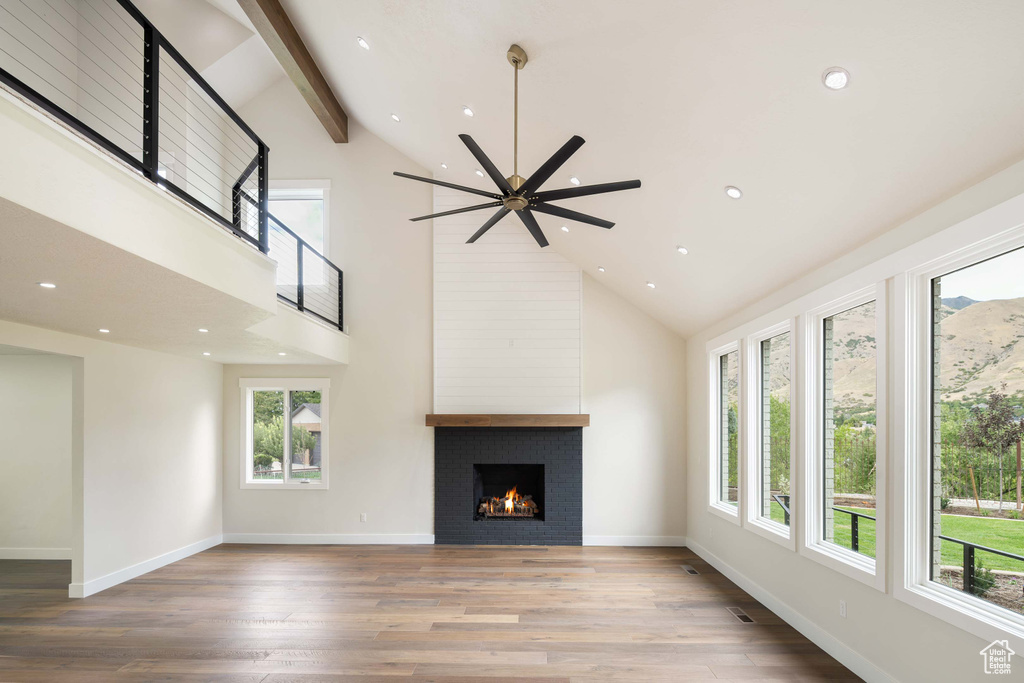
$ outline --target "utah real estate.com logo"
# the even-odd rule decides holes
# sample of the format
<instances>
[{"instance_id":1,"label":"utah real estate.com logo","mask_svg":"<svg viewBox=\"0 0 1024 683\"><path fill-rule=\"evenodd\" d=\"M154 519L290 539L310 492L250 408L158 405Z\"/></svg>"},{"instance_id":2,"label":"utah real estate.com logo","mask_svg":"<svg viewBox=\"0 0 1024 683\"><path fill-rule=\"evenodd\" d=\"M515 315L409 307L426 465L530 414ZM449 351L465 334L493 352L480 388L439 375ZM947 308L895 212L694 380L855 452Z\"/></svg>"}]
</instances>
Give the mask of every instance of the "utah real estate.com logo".
<instances>
[{"instance_id":1,"label":"utah real estate.com logo","mask_svg":"<svg viewBox=\"0 0 1024 683\"><path fill-rule=\"evenodd\" d=\"M1007 675L1011 673L1011 660L1015 652L1010 649L1008 640L998 640L993 642L979 652L984 660L984 674Z\"/></svg>"}]
</instances>

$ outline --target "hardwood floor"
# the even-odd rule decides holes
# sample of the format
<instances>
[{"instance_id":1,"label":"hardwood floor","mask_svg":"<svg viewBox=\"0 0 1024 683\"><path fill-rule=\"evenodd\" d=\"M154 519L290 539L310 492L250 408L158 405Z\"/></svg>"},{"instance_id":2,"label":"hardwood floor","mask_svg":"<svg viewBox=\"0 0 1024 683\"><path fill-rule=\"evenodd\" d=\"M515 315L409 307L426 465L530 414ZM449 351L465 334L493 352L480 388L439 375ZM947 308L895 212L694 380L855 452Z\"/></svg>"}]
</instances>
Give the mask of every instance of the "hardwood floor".
<instances>
[{"instance_id":1,"label":"hardwood floor","mask_svg":"<svg viewBox=\"0 0 1024 683\"><path fill-rule=\"evenodd\" d=\"M266 546L222 545L80 601L65 597L71 571L69 562L0 561L0 681L243 681L268 683L342 681L553 682L726 680L795 681L855 681L860 680L686 549L662 548L406 546ZM727 610L742 607L755 623L743 623ZM681 568L692 564L701 574L691 576Z\"/></svg>"}]
</instances>

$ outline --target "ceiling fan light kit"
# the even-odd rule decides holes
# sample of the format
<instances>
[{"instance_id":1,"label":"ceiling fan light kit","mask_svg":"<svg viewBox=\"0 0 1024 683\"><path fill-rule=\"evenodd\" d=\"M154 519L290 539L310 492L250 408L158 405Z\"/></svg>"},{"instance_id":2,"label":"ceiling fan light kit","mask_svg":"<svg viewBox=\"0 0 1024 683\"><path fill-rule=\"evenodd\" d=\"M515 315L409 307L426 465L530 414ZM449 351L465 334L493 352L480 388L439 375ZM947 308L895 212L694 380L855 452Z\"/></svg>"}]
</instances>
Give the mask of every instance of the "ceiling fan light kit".
<instances>
[{"instance_id":1,"label":"ceiling fan light kit","mask_svg":"<svg viewBox=\"0 0 1024 683\"><path fill-rule=\"evenodd\" d=\"M532 212L538 212L603 228L610 229L615 223L548 203L557 200L637 188L641 186L640 179L591 185L578 185L570 188L542 191L537 191L584 143L583 138L575 135L557 151L528 178L518 175L518 73L528 63L528 56L520 46L513 44L507 52L507 59L514 69L513 160L513 174L505 178L470 135L464 134L459 136L486 174L496 185L500 194L399 172L394 175L490 198L491 202L413 218L413 222L489 208L498 209L466 242L472 244L509 213L514 211L541 247L547 246L548 242Z\"/></svg>"}]
</instances>

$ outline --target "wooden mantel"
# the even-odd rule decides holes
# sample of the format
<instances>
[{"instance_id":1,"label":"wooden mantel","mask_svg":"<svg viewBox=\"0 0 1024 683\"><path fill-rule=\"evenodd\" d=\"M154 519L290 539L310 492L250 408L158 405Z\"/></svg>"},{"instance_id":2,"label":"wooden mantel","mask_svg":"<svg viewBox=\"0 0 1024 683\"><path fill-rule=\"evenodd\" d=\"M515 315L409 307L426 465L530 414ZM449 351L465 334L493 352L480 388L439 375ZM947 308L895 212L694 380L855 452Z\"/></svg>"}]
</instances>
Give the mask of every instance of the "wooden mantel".
<instances>
[{"instance_id":1,"label":"wooden mantel","mask_svg":"<svg viewBox=\"0 0 1024 683\"><path fill-rule=\"evenodd\" d=\"M426 414L426 426L433 427L590 427L590 414Z\"/></svg>"}]
</instances>

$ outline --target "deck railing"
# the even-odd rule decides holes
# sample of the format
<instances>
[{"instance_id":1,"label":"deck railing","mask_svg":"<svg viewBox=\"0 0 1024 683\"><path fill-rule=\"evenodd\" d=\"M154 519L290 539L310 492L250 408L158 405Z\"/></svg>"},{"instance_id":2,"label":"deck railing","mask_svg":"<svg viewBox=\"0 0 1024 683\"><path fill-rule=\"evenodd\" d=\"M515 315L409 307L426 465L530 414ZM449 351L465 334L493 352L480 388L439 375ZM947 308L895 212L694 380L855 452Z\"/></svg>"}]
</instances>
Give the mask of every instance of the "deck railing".
<instances>
[{"instance_id":1,"label":"deck railing","mask_svg":"<svg viewBox=\"0 0 1024 683\"><path fill-rule=\"evenodd\" d=\"M855 552L859 552L860 541L859 524L861 518L877 521L875 517L862 513L849 510L835 506L831 510L847 514L851 516L851 549Z\"/></svg>"},{"instance_id":2,"label":"deck railing","mask_svg":"<svg viewBox=\"0 0 1024 683\"><path fill-rule=\"evenodd\" d=\"M938 539L962 545L963 551L963 567L962 590L973 595L978 593L976 589L976 571L975 560L977 551L990 553L999 556L1019 561L1024 565L1024 556L984 546L944 535L939 535Z\"/></svg>"},{"instance_id":3,"label":"deck railing","mask_svg":"<svg viewBox=\"0 0 1024 683\"><path fill-rule=\"evenodd\" d=\"M130 0L0 0L0 82L164 189L170 191L253 246L273 256L272 237L283 234L299 241L294 249L302 260L294 273L300 295L286 300L341 329L341 271L277 220L272 228L268 210L269 148ZM290 286L289 265L279 260L278 291Z\"/></svg>"}]
</instances>

